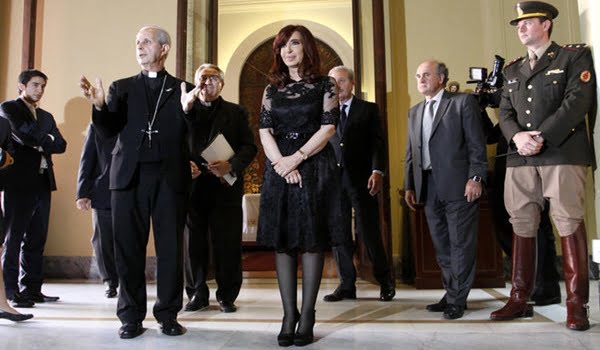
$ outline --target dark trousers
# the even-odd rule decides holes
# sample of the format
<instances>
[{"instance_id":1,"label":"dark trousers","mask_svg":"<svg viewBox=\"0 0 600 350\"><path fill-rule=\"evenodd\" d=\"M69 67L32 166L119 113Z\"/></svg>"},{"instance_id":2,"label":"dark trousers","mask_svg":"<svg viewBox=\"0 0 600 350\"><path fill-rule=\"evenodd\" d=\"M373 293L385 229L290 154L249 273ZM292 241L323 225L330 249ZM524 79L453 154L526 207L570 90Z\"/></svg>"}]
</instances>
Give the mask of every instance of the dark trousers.
<instances>
[{"instance_id":1,"label":"dark trousers","mask_svg":"<svg viewBox=\"0 0 600 350\"><path fill-rule=\"evenodd\" d=\"M31 192L6 188L4 194L4 207L5 211L4 226L5 233L4 250L2 260L6 293L8 297L19 291L19 283L22 292L29 293L40 292L43 281L43 255L48 233L48 226L51 202L51 192L44 175L39 175L39 184L32 184L32 188L41 188L35 192Z\"/></svg>"},{"instance_id":2,"label":"dark trousers","mask_svg":"<svg viewBox=\"0 0 600 350\"><path fill-rule=\"evenodd\" d=\"M196 294L205 299L209 299L209 290L206 283L209 272L209 259L211 255L215 269L215 277L218 287L216 294L216 300L234 302L238 296L242 283L242 265L241 261L242 253L242 222L241 189L227 188L217 181L209 181L210 185L200 181L195 183L188 214L187 245L184 255L186 286L187 295L191 297ZM212 188L206 188L202 185L210 186Z\"/></svg>"},{"instance_id":3,"label":"dark trousers","mask_svg":"<svg viewBox=\"0 0 600 350\"><path fill-rule=\"evenodd\" d=\"M425 211L427 222L436 254L436 260L442 272L442 281L446 293L445 297L448 303L464 306L474 281L477 243L477 238L479 215L479 201L467 203L466 199L454 201L444 201L440 200L435 190L435 184L434 177L424 172L424 181L426 194Z\"/></svg>"},{"instance_id":4,"label":"dark trousers","mask_svg":"<svg viewBox=\"0 0 600 350\"><path fill-rule=\"evenodd\" d=\"M391 279L389 262L382 241L379 223L379 213L377 197L369 195L366 179L363 184L353 184L347 172L342 169L342 207L344 218L344 229L347 235L346 244L332 248L337 265L341 288L347 290L355 290L356 272L353 260L354 248L351 236L352 218L352 208L354 208L356 220L357 236L363 243L373 267L373 275L380 284L387 284Z\"/></svg>"},{"instance_id":5,"label":"dark trousers","mask_svg":"<svg viewBox=\"0 0 600 350\"><path fill-rule=\"evenodd\" d=\"M160 171L161 163L140 163L132 184L126 189L112 191L111 202L112 207L116 265L120 286L117 310L117 315L122 322L141 322L145 318L147 297L145 279L146 248L148 241L151 220L153 229L157 262L157 298L152 312L159 322L177 318L177 313L182 307L183 280L181 248L182 244L182 233L185 222L186 204L186 194L173 191Z\"/></svg>"},{"instance_id":6,"label":"dark trousers","mask_svg":"<svg viewBox=\"0 0 600 350\"><path fill-rule=\"evenodd\" d=\"M114 237L112 225L112 218L111 209L92 209L92 216L94 232L91 241L95 255L100 275L103 281L109 286L114 288L118 287L118 277L115 264L114 243Z\"/></svg>"}]
</instances>

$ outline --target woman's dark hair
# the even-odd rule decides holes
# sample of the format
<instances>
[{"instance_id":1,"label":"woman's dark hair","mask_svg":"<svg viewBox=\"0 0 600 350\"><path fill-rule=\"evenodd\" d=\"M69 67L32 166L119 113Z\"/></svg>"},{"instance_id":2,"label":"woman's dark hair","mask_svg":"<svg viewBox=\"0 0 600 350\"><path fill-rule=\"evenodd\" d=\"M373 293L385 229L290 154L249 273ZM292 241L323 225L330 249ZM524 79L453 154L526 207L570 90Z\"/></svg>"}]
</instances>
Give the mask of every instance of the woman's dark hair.
<instances>
[{"instance_id":1,"label":"woman's dark hair","mask_svg":"<svg viewBox=\"0 0 600 350\"><path fill-rule=\"evenodd\" d=\"M271 84L282 87L290 81L289 70L283 61L280 52L282 47L286 45L289 40L292 36L294 32L299 32L302 38L303 50L303 58L299 65L298 72L300 77L310 83L314 82L317 77L321 74L321 63L315 40L311 32L305 27L301 25L287 25L280 30L273 42L272 50L273 52L273 63L270 70L270 80Z\"/></svg>"}]
</instances>

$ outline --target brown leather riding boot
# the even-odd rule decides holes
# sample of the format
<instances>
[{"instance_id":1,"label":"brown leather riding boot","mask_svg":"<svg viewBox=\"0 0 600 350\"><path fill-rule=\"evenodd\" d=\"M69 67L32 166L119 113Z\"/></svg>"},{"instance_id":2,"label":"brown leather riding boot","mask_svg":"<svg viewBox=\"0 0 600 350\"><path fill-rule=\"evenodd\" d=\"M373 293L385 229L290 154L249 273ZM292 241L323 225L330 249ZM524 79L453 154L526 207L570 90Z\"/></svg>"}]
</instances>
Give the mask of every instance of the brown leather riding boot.
<instances>
[{"instance_id":1,"label":"brown leather riding boot","mask_svg":"<svg viewBox=\"0 0 600 350\"><path fill-rule=\"evenodd\" d=\"M510 297L506 305L500 309L491 313L490 318L493 320L511 320L516 318L533 316L533 309L532 305L528 304L529 299L532 294L535 282L536 259L537 251L535 237L522 237L513 233L512 266L512 287Z\"/></svg>"},{"instance_id":2,"label":"brown leather riding boot","mask_svg":"<svg viewBox=\"0 0 600 350\"><path fill-rule=\"evenodd\" d=\"M585 226L583 222L574 233L565 237L561 237L563 256L563 265L565 284L567 295L566 306L567 304L567 316L566 327L573 330L578 330L582 331L590 328L588 317L589 285L588 264L587 236Z\"/></svg>"}]
</instances>

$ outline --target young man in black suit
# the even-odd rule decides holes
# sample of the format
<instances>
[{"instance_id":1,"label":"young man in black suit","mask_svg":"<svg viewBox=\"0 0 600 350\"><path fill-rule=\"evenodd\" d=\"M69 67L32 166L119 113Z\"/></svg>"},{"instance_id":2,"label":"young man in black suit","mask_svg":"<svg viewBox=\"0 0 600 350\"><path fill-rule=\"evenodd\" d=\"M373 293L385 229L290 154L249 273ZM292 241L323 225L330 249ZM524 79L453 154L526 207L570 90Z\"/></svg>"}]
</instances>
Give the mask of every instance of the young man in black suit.
<instances>
[{"instance_id":1,"label":"young man in black suit","mask_svg":"<svg viewBox=\"0 0 600 350\"><path fill-rule=\"evenodd\" d=\"M7 119L11 126L13 138L15 164L4 173L5 250L2 258L7 297L15 307L31 307L33 303L54 302L60 298L42 294L41 289L43 281L43 254L47 236L51 202L51 192L57 189L53 171L52 154L65 153L67 144L57 127L54 117L48 112L37 106L43 96L48 78L43 72L34 69L23 71L18 79L19 98L5 102L0 105L0 116Z\"/></svg>"},{"instance_id":2,"label":"young man in black suit","mask_svg":"<svg viewBox=\"0 0 600 350\"><path fill-rule=\"evenodd\" d=\"M448 70L444 64L430 59L419 65L416 76L418 90L426 99L412 107L409 112L407 144L404 187L406 201L411 210L416 210L417 203L424 203L425 214L435 251L438 264L442 272L442 280L446 293L438 303L427 306L427 310L433 312L443 312L443 317L447 319L462 318L466 305L466 301L474 280L479 212L479 201L483 188L482 184L487 173L486 148L479 107L474 97L466 94L454 94L444 91L448 79Z\"/></svg>"},{"instance_id":3,"label":"young man in black suit","mask_svg":"<svg viewBox=\"0 0 600 350\"><path fill-rule=\"evenodd\" d=\"M109 177L112 154L116 141L116 137L104 138L99 136L92 123L88 129L81 156L78 175L76 207L80 210L92 210L92 217L94 232L91 240L101 278L106 286L105 294L106 298L113 298L117 295L118 277L115 264L114 247L114 236L112 226L111 201L111 193L109 189Z\"/></svg>"},{"instance_id":4,"label":"young man in black suit","mask_svg":"<svg viewBox=\"0 0 600 350\"><path fill-rule=\"evenodd\" d=\"M117 314L123 325L119 330L120 338L135 338L143 333L142 323L146 314L146 292L145 277L146 247L152 220L157 260L157 299L152 311L164 334L174 336L184 334L184 329L177 321L177 313L181 309L183 297L182 250L182 236L187 208L187 200L191 178L189 160L186 144L187 129L180 103L180 84L185 82L168 74L164 67L171 45L170 35L163 29L155 25L141 28L136 37L136 58L142 70L139 74L113 82L106 97L101 82L98 78L94 88L84 76L80 81L83 94L94 105L92 117L94 127L104 138L119 135L113 152L110 176L111 203L115 241L115 255L120 287Z\"/></svg>"},{"instance_id":5,"label":"young man in black suit","mask_svg":"<svg viewBox=\"0 0 600 350\"><path fill-rule=\"evenodd\" d=\"M11 166L14 162L11 153L15 153L12 146L11 127L9 123L6 119L0 118L0 199L3 188L2 174L4 170ZM2 269L0 267L0 319L7 319L16 322L24 321L33 317L31 314L21 314L10 306L6 297L4 285L4 281ZM0 207L0 255L2 255L4 238L3 222L4 216L1 204Z\"/></svg>"},{"instance_id":6,"label":"young man in black suit","mask_svg":"<svg viewBox=\"0 0 600 350\"><path fill-rule=\"evenodd\" d=\"M209 251L211 251L216 271L217 290L216 297L222 312L235 312L237 308L234 303L239 293L242 282L242 219L243 171L253 160L257 152L253 134L249 127L247 112L242 106L225 101L220 95L224 82L224 73L220 68L212 64L203 64L197 70L195 76L196 88L189 92L183 91L185 102L182 107L187 113L190 133L188 139L195 179L192 186L192 193L188 221L188 242L184 256L186 275L186 288L190 301L185 308L186 312L208 308L209 290L206 282L208 273ZM234 154L231 158L210 162L202 158L201 153L218 134L222 134L233 149ZM223 176L229 174L238 178L231 184L227 183Z\"/></svg>"},{"instance_id":7,"label":"young man in black suit","mask_svg":"<svg viewBox=\"0 0 600 350\"><path fill-rule=\"evenodd\" d=\"M329 141L333 146L341 176L343 192L342 199L345 215L345 231L351 237L352 217L352 207L355 211L357 226L357 238L362 240L373 266L373 273L380 286L380 301L391 301L395 295L395 285L386 251L383 247L379 222L379 210L377 194L382 190L386 156L385 142L381 128L377 105L357 98L352 93L354 86L354 74L352 70L343 66L333 68L328 74L337 80L340 103L340 122L337 127L337 132ZM340 284L334 292L324 297L324 301L331 302L356 298L356 272L353 261L354 247L350 237L347 244L332 248L337 265Z\"/></svg>"}]
</instances>

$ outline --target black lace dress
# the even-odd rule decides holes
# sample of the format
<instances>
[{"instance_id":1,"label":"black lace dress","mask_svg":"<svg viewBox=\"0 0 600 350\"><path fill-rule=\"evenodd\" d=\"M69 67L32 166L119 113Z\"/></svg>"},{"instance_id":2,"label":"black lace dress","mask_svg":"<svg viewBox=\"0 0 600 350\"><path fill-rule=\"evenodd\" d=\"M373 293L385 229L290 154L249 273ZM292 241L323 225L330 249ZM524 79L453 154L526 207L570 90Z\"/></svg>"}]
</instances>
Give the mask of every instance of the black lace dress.
<instances>
[{"instance_id":1,"label":"black lace dress","mask_svg":"<svg viewBox=\"0 0 600 350\"><path fill-rule=\"evenodd\" d=\"M329 246L343 243L344 235L342 228L341 193L339 174L332 146L328 143L323 149L298 165L298 169L302 177L302 188L297 184L288 184L285 179L275 172L269 159L266 160L264 179L261 192L257 241L259 245L275 248L279 252L291 251L310 252L319 252ZM271 85L267 86L264 93L259 124L261 129L271 128L280 152L284 157L293 154L301 147L320 129L321 125L337 123L339 116L338 98L334 80L327 77L321 77L312 84L304 81L292 82L281 89Z\"/></svg>"}]
</instances>

